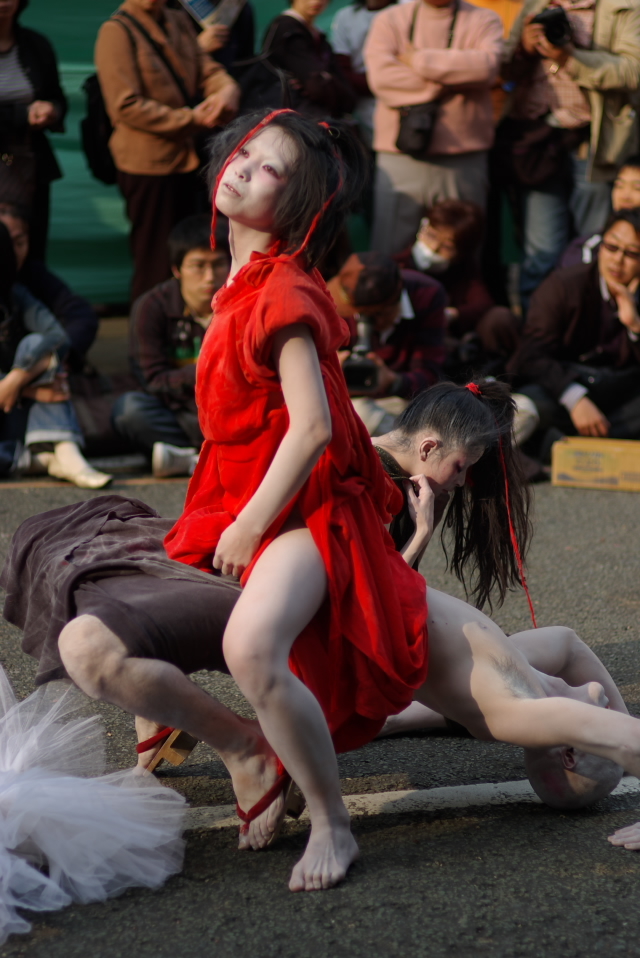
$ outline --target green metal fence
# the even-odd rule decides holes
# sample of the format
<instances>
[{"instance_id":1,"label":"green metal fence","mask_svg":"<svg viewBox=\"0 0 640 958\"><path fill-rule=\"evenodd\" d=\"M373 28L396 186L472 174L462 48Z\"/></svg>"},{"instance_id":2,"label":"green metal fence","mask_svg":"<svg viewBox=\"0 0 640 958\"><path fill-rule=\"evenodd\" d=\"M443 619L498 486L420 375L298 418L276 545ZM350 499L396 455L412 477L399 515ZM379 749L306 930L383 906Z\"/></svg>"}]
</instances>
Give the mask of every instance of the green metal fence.
<instances>
[{"instance_id":1,"label":"green metal fence","mask_svg":"<svg viewBox=\"0 0 640 958\"><path fill-rule=\"evenodd\" d=\"M84 113L84 98L81 90L85 77L93 71L93 47L99 26L117 7L112 0L32 0L22 17L23 24L44 33L54 45L59 61L63 85L70 102L66 133L50 135L65 177L53 184L52 218L49 249L49 262L75 289L95 302L122 302L127 300L131 268L127 240L128 227L117 188L105 186L94 179L88 171L79 142L79 122ZM253 0L260 39L269 21L287 6L284 0ZM317 23L323 29L327 29L334 14L348 0L334 0Z\"/></svg>"}]
</instances>

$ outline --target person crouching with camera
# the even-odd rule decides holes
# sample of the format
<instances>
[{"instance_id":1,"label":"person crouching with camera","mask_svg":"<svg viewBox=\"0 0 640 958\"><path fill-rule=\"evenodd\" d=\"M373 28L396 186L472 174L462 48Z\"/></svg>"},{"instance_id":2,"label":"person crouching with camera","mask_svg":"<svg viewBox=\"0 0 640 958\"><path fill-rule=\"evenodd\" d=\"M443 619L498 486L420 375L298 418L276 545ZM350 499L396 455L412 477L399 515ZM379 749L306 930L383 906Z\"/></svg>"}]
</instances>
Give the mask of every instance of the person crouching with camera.
<instances>
[{"instance_id":1,"label":"person crouching with camera","mask_svg":"<svg viewBox=\"0 0 640 958\"><path fill-rule=\"evenodd\" d=\"M391 257L374 251L352 254L338 274L327 283L339 314L346 320L351 332L350 347L338 353L354 407L372 436L383 435L391 429L396 416L403 410L414 395L443 378L442 365L445 359L446 295L439 281L412 270L401 270Z\"/></svg>"},{"instance_id":2,"label":"person crouching with camera","mask_svg":"<svg viewBox=\"0 0 640 958\"><path fill-rule=\"evenodd\" d=\"M511 145L512 170L522 198L525 252L520 281L522 302L526 309L529 297L555 265L573 230L580 235L596 232L609 213L611 185L618 165L636 149L637 121L632 98L640 83L640 7L637 3L606 0L526 0L506 44L504 74L513 89L507 118L521 124L520 134Z\"/></svg>"}]
</instances>

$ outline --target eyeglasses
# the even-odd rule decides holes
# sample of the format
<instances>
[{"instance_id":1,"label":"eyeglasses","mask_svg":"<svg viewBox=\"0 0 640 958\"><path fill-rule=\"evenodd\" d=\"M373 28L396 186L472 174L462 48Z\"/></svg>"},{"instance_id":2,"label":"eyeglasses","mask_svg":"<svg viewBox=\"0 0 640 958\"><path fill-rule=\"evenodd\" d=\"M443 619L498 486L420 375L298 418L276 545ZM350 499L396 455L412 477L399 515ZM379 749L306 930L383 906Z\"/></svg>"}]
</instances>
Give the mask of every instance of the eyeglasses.
<instances>
[{"instance_id":1,"label":"eyeglasses","mask_svg":"<svg viewBox=\"0 0 640 958\"><path fill-rule=\"evenodd\" d=\"M640 250L631 250L623 248L609 242L603 240L601 244L604 249L608 252L614 254L621 252L625 258L635 261L640 261Z\"/></svg>"}]
</instances>

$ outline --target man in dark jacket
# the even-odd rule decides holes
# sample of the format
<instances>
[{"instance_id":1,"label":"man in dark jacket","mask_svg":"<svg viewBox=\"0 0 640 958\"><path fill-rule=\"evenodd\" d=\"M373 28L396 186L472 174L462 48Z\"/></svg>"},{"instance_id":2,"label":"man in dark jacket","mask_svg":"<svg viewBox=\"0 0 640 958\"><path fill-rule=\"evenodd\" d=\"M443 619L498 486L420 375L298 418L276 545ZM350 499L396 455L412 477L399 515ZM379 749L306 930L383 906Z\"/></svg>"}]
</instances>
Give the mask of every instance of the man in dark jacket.
<instances>
[{"instance_id":1,"label":"man in dark jacket","mask_svg":"<svg viewBox=\"0 0 640 958\"><path fill-rule=\"evenodd\" d=\"M567 434L624 439L640 439L640 314L638 306L638 290L640 283L640 209L613 212L606 226L596 262L554 271L533 295L520 346L507 367L522 391L533 399L540 415L542 431L553 428Z\"/></svg>"},{"instance_id":2,"label":"man in dark jacket","mask_svg":"<svg viewBox=\"0 0 640 958\"><path fill-rule=\"evenodd\" d=\"M230 266L228 247L217 237L217 250L210 250L210 222L208 214L186 217L175 227L168 238L173 278L157 285L133 303L130 320L130 361L132 370L144 392L129 392L118 398L113 408L112 417L114 428L136 448L151 458L154 475L161 477L190 474L193 470L202 440L195 403L195 384L196 364L205 332L211 319L211 298L226 280Z\"/></svg>"},{"instance_id":3,"label":"man in dark jacket","mask_svg":"<svg viewBox=\"0 0 640 958\"><path fill-rule=\"evenodd\" d=\"M442 365L445 359L446 295L442 286L435 279L413 270L401 270L391 257L374 251L352 254L338 274L327 283L338 312L348 322L352 335L351 348L357 352L363 347L357 340L357 323L363 318L367 322L370 351L367 356L376 366L375 387L361 391L352 381L345 362L349 356L348 350L339 353L355 409L372 436L379 436L391 430L396 416L403 410L414 395L443 378Z\"/></svg>"}]
</instances>

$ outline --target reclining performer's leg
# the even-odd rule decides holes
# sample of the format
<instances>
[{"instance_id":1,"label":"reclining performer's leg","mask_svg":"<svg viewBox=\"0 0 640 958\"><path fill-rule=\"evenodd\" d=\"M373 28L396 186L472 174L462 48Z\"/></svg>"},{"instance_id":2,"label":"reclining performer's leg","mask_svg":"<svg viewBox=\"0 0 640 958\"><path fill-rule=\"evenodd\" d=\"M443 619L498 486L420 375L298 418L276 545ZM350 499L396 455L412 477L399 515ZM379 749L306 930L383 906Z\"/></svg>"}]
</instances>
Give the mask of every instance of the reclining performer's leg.
<instances>
[{"instance_id":1,"label":"reclining performer's leg","mask_svg":"<svg viewBox=\"0 0 640 958\"><path fill-rule=\"evenodd\" d=\"M243 718L228 709L192 682L175 665L155 659L132 657L121 639L94 615L81 615L68 623L62 631L59 640L59 650L65 668L76 685L90 697L113 704L158 726L168 726L183 729L217 750L231 775L235 792L242 807L250 807L267 791L276 776L277 759L255 722Z\"/></svg>"}]
</instances>

